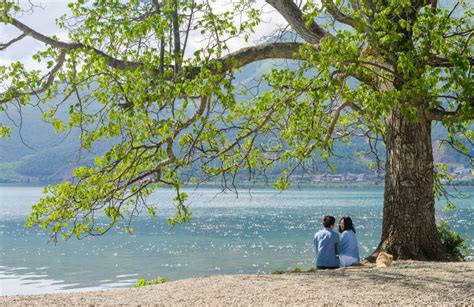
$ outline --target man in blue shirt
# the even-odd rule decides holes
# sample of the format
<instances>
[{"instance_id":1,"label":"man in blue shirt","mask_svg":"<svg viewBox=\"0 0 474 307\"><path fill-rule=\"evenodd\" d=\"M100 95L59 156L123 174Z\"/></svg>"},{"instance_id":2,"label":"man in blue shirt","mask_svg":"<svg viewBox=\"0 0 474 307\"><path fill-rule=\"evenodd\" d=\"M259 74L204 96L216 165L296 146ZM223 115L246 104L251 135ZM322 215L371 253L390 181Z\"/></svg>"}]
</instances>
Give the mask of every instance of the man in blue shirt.
<instances>
[{"instance_id":1,"label":"man in blue shirt","mask_svg":"<svg viewBox=\"0 0 474 307\"><path fill-rule=\"evenodd\" d=\"M339 235L335 232L333 230L335 223L335 218L332 216L325 216L323 220L323 224L324 228L316 233L314 237L314 244L316 255L316 264L317 268L322 269L331 269L338 268L340 264L337 255L341 254L340 253L340 240Z\"/></svg>"}]
</instances>

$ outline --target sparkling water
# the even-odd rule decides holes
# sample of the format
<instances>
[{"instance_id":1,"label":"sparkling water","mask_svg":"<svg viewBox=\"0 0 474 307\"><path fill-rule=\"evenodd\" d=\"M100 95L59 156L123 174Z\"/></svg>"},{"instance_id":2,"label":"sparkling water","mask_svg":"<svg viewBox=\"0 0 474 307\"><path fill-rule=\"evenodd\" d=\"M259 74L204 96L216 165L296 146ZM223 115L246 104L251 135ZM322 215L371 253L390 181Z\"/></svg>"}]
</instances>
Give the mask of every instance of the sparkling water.
<instances>
[{"instance_id":1,"label":"sparkling water","mask_svg":"<svg viewBox=\"0 0 474 307\"><path fill-rule=\"evenodd\" d=\"M355 222L361 257L367 256L376 248L381 232L383 187L319 187L279 192L269 189L240 190L238 197L232 193L220 193L219 189L205 188L185 190L190 196L193 218L191 222L171 228L165 220L174 213L171 203L173 192L168 190L159 191L151 197L150 201L158 204L157 218L152 220L144 216L135 221L133 235L116 232L109 233L104 236L80 240L72 239L54 244L45 233L36 228L24 228L23 224L31 207L41 196L42 187L23 187L1 186L0 194L0 294L6 295L103 289L132 286L140 276L149 280L161 275L169 280L218 274L263 274L292 267L310 268L314 266L314 255L312 241L314 233L321 228L321 220L324 215L330 214L335 216L350 215ZM441 213L442 201L437 206L438 218L448 219L456 231L467 237L472 248L474 244L474 187L462 187L464 198L456 200L457 209L447 214Z\"/></svg>"}]
</instances>

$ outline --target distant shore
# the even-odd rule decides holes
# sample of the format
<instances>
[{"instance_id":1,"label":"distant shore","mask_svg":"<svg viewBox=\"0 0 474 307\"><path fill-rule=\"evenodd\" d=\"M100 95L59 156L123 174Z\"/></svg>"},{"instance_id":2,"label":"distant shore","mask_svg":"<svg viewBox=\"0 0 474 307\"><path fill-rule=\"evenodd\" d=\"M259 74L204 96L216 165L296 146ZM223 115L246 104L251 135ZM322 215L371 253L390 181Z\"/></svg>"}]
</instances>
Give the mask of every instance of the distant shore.
<instances>
[{"instance_id":1,"label":"distant shore","mask_svg":"<svg viewBox=\"0 0 474 307\"><path fill-rule=\"evenodd\" d=\"M290 182L290 186L289 189L310 188L315 188L319 187L323 188L328 187L340 188L349 187L383 187L384 183L383 178L379 180L361 181L350 181L328 182L318 182L314 183L306 182ZM36 181L32 182L10 181L0 181L0 186L31 187L43 187L49 185L54 185L60 183L60 181ZM242 181L235 184L238 189L244 189L273 188L272 182L265 182L261 181L251 182ZM474 186L474 179L469 180L464 180L454 181L450 183L444 183L447 187L454 186L463 186L470 187ZM198 187L209 188L221 188L223 184L216 182L207 182L198 184ZM196 188L196 185L186 184L185 187L192 188Z\"/></svg>"},{"instance_id":2,"label":"distant shore","mask_svg":"<svg viewBox=\"0 0 474 307\"><path fill-rule=\"evenodd\" d=\"M334 304L441 304L457 304L474 305L474 262L432 262L396 261L393 266L386 268L377 268L371 265L333 270L319 270L313 273L288 273L280 275L226 275L194 278L175 281L153 286L103 291L16 296L0 296L0 304L9 306L16 305L68 305L75 304L86 305L134 304L187 305L247 305L276 304L280 305L295 304L313 305Z\"/></svg>"}]
</instances>

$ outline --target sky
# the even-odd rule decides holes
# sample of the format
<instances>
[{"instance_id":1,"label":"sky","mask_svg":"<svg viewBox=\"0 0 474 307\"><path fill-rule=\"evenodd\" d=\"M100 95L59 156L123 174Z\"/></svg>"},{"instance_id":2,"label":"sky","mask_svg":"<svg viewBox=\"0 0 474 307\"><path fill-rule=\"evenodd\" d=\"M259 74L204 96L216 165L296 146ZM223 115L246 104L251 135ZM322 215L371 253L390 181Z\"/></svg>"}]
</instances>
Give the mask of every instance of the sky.
<instances>
[{"instance_id":1,"label":"sky","mask_svg":"<svg viewBox=\"0 0 474 307\"><path fill-rule=\"evenodd\" d=\"M42 7L35 7L32 12L27 12L18 17L22 22L41 33L49 36L55 35L62 39L67 41L67 34L55 24L55 20L61 16L69 12L67 5L70 1L48 0L29 0L36 5L40 5ZM253 6L262 9L262 22L257 27L254 33L246 43L243 39L233 39L228 42L228 46L232 52L243 47L254 45L264 37L269 35L276 29L287 24L283 17L263 0L255 0ZM43 49L43 45L32 38L26 37L4 51L0 51L0 65L7 65L14 61L20 61L24 63L28 69L38 68L38 63L31 58L31 55L40 50ZM22 33L12 26L0 23L0 42L5 43ZM202 39L197 32L190 36L188 43L188 51L192 52L198 48ZM228 10L231 4L232 0L219 0L212 3L215 12ZM28 0L19 0L23 6L28 5Z\"/></svg>"}]
</instances>

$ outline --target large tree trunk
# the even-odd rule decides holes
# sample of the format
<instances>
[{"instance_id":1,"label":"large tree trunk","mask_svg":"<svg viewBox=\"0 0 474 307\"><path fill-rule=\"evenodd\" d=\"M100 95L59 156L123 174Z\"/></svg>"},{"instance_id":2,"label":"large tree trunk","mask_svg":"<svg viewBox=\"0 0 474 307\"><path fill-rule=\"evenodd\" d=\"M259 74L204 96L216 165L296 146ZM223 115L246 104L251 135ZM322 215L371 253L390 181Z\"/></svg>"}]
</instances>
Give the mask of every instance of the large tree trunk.
<instances>
[{"instance_id":1,"label":"large tree trunk","mask_svg":"<svg viewBox=\"0 0 474 307\"><path fill-rule=\"evenodd\" d=\"M427 120L421 110L418 115L418 121L410 120L399 111L395 110L386 118L386 166L382 236L380 244L373 256L382 251L392 254L395 259L439 260L446 259L446 253L442 245L435 221L435 202L433 192L434 171L431 136L431 121Z\"/></svg>"}]
</instances>

